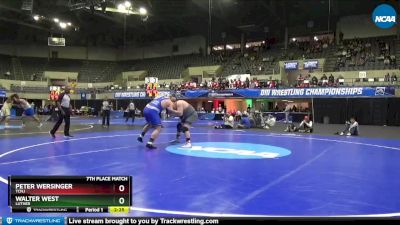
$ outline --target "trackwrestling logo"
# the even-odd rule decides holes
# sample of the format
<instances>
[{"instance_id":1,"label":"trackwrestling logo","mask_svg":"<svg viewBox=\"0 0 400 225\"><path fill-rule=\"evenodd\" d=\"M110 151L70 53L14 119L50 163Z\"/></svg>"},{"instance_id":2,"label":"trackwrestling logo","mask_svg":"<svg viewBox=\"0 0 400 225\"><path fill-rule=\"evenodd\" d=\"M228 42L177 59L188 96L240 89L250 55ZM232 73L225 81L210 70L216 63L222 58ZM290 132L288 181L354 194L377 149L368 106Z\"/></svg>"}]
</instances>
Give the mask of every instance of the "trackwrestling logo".
<instances>
[{"instance_id":1,"label":"trackwrestling logo","mask_svg":"<svg viewBox=\"0 0 400 225\"><path fill-rule=\"evenodd\" d=\"M383 29L387 29L392 27L396 24L397 14L395 10L391 5L385 4L381 4L375 8L372 14L372 19L376 26Z\"/></svg>"}]
</instances>

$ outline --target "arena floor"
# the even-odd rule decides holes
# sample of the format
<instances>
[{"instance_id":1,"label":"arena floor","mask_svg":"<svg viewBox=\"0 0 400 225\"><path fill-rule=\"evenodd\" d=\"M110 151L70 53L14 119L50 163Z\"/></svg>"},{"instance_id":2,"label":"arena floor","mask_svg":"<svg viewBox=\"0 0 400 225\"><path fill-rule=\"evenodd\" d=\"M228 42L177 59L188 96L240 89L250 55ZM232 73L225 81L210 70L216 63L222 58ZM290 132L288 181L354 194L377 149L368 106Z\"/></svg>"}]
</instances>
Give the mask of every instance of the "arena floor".
<instances>
[{"instance_id":1,"label":"arena floor","mask_svg":"<svg viewBox=\"0 0 400 225\"><path fill-rule=\"evenodd\" d=\"M189 150L167 143L174 138L176 121L165 121L165 127L156 143L158 150L147 150L143 144L135 141L144 123L143 119L137 119L134 126L125 124L121 119L112 120L111 128L102 128L98 119L74 118L72 122L71 132L75 137L66 140L60 132L54 141L47 132L53 124L47 122L40 130L31 122L24 130L17 125L10 129L0 128L0 215L6 216L10 214L7 204L7 175L133 175L133 206L129 215L134 216L157 216L161 215L182 216L338 216L400 216L400 181L399 177L400 165L400 127L361 126L361 137L345 137L332 135L341 129L343 125L325 125L317 124L314 134L283 133L283 123L269 130L254 129L248 130L216 130L211 128L214 122L200 121L193 126L192 133L193 150Z\"/></svg>"}]
</instances>

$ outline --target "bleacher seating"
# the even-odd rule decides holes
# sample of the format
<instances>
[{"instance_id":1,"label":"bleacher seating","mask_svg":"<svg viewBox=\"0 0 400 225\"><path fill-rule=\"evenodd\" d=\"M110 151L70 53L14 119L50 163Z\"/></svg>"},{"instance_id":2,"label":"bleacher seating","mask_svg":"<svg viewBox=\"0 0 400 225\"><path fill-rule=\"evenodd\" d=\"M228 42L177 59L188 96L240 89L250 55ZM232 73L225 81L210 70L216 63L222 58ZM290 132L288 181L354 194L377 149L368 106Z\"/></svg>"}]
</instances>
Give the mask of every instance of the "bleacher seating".
<instances>
[{"instance_id":1,"label":"bleacher seating","mask_svg":"<svg viewBox=\"0 0 400 225\"><path fill-rule=\"evenodd\" d=\"M198 55L183 55L179 56L175 56L156 58L147 59L131 61L125 61L121 62L123 68L130 70L147 70L149 76L157 77L160 79L173 79L180 78L182 71L188 67L203 66L212 65L216 64L216 57L212 56L205 57Z\"/></svg>"},{"instance_id":2,"label":"bleacher seating","mask_svg":"<svg viewBox=\"0 0 400 225\"><path fill-rule=\"evenodd\" d=\"M332 43L327 44L323 42L303 43L291 43L288 49L283 49L282 45L269 46L268 49L261 47L247 48L243 54L237 50L218 51L208 57L197 54L144 59L140 60L120 61L103 61L41 58L19 57L0 55L0 78L20 80L41 80L44 71L78 72L78 82L114 82L123 71L137 71L142 70L147 71L148 76L157 77L161 80L170 79L179 79L186 68L199 66L222 65L222 76L249 73L256 76L261 75L279 74L279 60L296 60L306 58L326 58L324 71L351 71L392 69L397 68L396 58L400 55L400 43L393 37L375 38L347 40L336 46ZM337 65L338 59L343 59L343 63ZM3 75L10 70L11 76ZM389 56L390 64L386 63ZM369 43L371 47L365 47ZM308 49L311 45L312 50ZM383 61L386 56L386 62Z\"/></svg>"},{"instance_id":3,"label":"bleacher seating","mask_svg":"<svg viewBox=\"0 0 400 225\"><path fill-rule=\"evenodd\" d=\"M81 67L79 68L79 72L78 81L85 82L101 82L114 81L117 75L121 73L123 70L119 65L117 62L105 61L90 61L88 60L83 62Z\"/></svg>"},{"instance_id":4,"label":"bleacher seating","mask_svg":"<svg viewBox=\"0 0 400 225\"><path fill-rule=\"evenodd\" d=\"M225 76L233 74L250 74L254 75L265 74L271 74L278 71L277 67L279 59L280 52L277 50L270 50L268 51L258 51L260 52L249 51L244 54L237 52L230 56L225 57L225 63L223 64L224 68L222 75Z\"/></svg>"},{"instance_id":5,"label":"bleacher seating","mask_svg":"<svg viewBox=\"0 0 400 225\"><path fill-rule=\"evenodd\" d=\"M326 57L327 58L325 68L326 71L347 71L370 70L374 70L393 69L397 68L397 64L396 60L399 49L396 49L397 45L396 44L395 37L380 37L377 38L353 39L344 41L335 47L334 53Z\"/></svg>"},{"instance_id":6,"label":"bleacher seating","mask_svg":"<svg viewBox=\"0 0 400 225\"><path fill-rule=\"evenodd\" d=\"M11 79L11 77L7 76L6 73L9 72L10 72L11 75L12 68L11 65L11 58L8 56L4 55L0 55L0 78L7 79Z\"/></svg>"},{"instance_id":7,"label":"bleacher seating","mask_svg":"<svg viewBox=\"0 0 400 225\"><path fill-rule=\"evenodd\" d=\"M18 58L21 68L22 74L19 76L22 76L21 80L41 80L43 73L46 68L48 61L46 58L23 57Z\"/></svg>"},{"instance_id":8,"label":"bleacher seating","mask_svg":"<svg viewBox=\"0 0 400 225\"><path fill-rule=\"evenodd\" d=\"M51 71L71 72L78 72L78 70L81 66L82 68L82 60L61 59L50 59L48 62L46 69L46 70Z\"/></svg>"},{"instance_id":9,"label":"bleacher seating","mask_svg":"<svg viewBox=\"0 0 400 225\"><path fill-rule=\"evenodd\" d=\"M24 86L24 87L16 85L11 85L10 91L14 92L23 93L47 93L49 92L49 88L47 87L34 87Z\"/></svg>"}]
</instances>

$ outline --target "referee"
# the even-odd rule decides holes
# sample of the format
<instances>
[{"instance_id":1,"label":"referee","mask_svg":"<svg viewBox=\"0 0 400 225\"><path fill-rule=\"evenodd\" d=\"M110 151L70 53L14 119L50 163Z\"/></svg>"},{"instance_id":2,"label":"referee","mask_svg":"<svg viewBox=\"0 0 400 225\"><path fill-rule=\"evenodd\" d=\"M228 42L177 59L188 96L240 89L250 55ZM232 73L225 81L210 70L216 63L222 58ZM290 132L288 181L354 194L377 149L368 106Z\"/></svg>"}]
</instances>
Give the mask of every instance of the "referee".
<instances>
[{"instance_id":1,"label":"referee","mask_svg":"<svg viewBox=\"0 0 400 225\"><path fill-rule=\"evenodd\" d=\"M60 125L62 124L63 120L65 121L64 132L64 136L67 137L73 137L70 133L69 131L70 127L70 123L71 107L70 102L71 100L69 95L70 91L70 87L66 86L63 94L62 92L58 97L58 99L56 102L56 106L58 109L58 120L51 131L49 132L52 137L55 138L55 134L57 131Z\"/></svg>"}]
</instances>

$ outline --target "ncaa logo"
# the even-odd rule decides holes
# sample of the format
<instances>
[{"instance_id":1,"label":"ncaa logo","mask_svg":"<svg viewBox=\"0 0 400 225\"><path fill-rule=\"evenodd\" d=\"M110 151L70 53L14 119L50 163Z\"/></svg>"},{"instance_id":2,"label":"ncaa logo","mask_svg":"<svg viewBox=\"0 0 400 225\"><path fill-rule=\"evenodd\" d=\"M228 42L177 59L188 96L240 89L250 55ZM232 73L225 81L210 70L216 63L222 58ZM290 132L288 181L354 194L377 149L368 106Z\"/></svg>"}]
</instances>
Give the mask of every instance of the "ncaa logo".
<instances>
[{"instance_id":1,"label":"ncaa logo","mask_svg":"<svg viewBox=\"0 0 400 225\"><path fill-rule=\"evenodd\" d=\"M247 143L225 142L198 142L192 144L192 148L183 148L180 146L174 145L166 147L166 150L172 153L189 156L209 158L230 159L269 159L278 158L290 155L291 151L285 148L270 145L258 144Z\"/></svg>"},{"instance_id":2,"label":"ncaa logo","mask_svg":"<svg viewBox=\"0 0 400 225\"><path fill-rule=\"evenodd\" d=\"M381 4L375 8L372 14L372 19L376 26L383 29L387 29L392 27L396 24L396 20L397 14L395 10L391 5L385 4Z\"/></svg>"},{"instance_id":3,"label":"ncaa logo","mask_svg":"<svg viewBox=\"0 0 400 225\"><path fill-rule=\"evenodd\" d=\"M375 95L377 96L381 95L385 95L385 87L377 87L375 91Z\"/></svg>"},{"instance_id":4,"label":"ncaa logo","mask_svg":"<svg viewBox=\"0 0 400 225\"><path fill-rule=\"evenodd\" d=\"M13 220L11 217L8 217L6 220L7 224L12 224Z\"/></svg>"}]
</instances>

